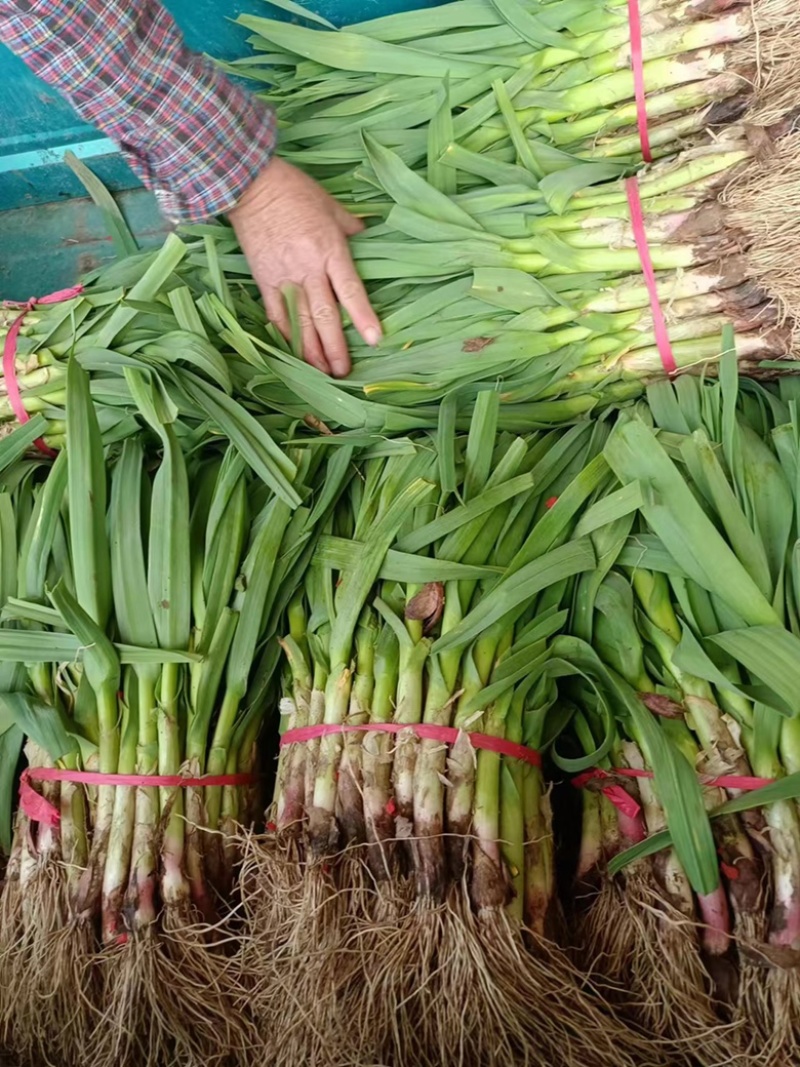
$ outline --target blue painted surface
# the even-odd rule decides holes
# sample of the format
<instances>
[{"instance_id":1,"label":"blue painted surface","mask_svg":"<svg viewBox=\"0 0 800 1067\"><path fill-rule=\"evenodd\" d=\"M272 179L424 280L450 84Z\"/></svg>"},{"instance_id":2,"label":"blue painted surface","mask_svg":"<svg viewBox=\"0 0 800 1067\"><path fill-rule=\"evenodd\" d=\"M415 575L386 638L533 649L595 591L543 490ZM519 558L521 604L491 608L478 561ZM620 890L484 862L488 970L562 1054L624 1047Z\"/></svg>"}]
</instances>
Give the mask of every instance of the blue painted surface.
<instances>
[{"instance_id":1,"label":"blue painted surface","mask_svg":"<svg viewBox=\"0 0 800 1067\"><path fill-rule=\"evenodd\" d=\"M143 245L161 240L167 228L156 212L155 203L102 134L79 121L69 106L36 77L7 49L0 46L0 299L22 300L72 284L82 274L113 256L99 213L85 197L84 189L62 161L67 149L82 158L119 199L132 230ZM262 0L165 0L193 48L227 60L248 54L247 33L232 21L241 13L288 17ZM307 6L336 25L346 25L400 11L437 4L441 0L308 0Z\"/></svg>"},{"instance_id":2,"label":"blue painted surface","mask_svg":"<svg viewBox=\"0 0 800 1067\"><path fill-rule=\"evenodd\" d=\"M22 301L56 291L74 283L91 270L114 258L114 252L103 217L90 200L76 197L63 202L20 208L0 213L0 299ZM157 211L154 198L141 187L114 195L141 247L161 244L169 228Z\"/></svg>"}]
</instances>

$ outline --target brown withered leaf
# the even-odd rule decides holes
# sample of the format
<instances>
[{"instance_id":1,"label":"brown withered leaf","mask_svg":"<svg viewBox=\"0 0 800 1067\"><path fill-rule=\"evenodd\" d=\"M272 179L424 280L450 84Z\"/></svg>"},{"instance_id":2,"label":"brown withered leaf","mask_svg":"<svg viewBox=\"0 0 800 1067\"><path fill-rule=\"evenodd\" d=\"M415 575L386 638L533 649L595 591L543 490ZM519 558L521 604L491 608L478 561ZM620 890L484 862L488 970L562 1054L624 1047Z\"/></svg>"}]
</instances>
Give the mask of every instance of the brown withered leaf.
<instances>
[{"instance_id":1,"label":"brown withered leaf","mask_svg":"<svg viewBox=\"0 0 800 1067\"><path fill-rule=\"evenodd\" d=\"M476 337L465 340L462 346L462 351L466 353L474 353L479 352L493 343L497 339L492 337Z\"/></svg>"},{"instance_id":2,"label":"brown withered leaf","mask_svg":"<svg viewBox=\"0 0 800 1067\"><path fill-rule=\"evenodd\" d=\"M320 419L312 414L308 413L303 417L303 421L307 426L323 435L329 436L333 436L333 431Z\"/></svg>"},{"instance_id":3,"label":"brown withered leaf","mask_svg":"<svg viewBox=\"0 0 800 1067\"><path fill-rule=\"evenodd\" d=\"M445 599L444 585L439 582L433 582L425 585L405 606L405 619L422 621L424 632L428 633L440 619L443 611Z\"/></svg>"},{"instance_id":4,"label":"brown withered leaf","mask_svg":"<svg viewBox=\"0 0 800 1067\"><path fill-rule=\"evenodd\" d=\"M684 707L667 697L656 693L639 693L639 698L644 705L654 714L669 719L682 719L684 716Z\"/></svg>"},{"instance_id":5,"label":"brown withered leaf","mask_svg":"<svg viewBox=\"0 0 800 1067\"><path fill-rule=\"evenodd\" d=\"M740 953L746 957L752 963L758 966L783 970L793 970L800 967L800 951L789 946L781 946L760 942L743 942L738 945Z\"/></svg>"},{"instance_id":6,"label":"brown withered leaf","mask_svg":"<svg viewBox=\"0 0 800 1067\"><path fill-rule=\"evenodd\" d=\"M589 777L584 781L581 782L581 788L592 792L601 793L611 787L617 787L622 789L632 797L638 800L638 789L634 782L629 778L622 775L616 774L612 772L603 773L602 777Z\"/></svg>"}]
</instances>

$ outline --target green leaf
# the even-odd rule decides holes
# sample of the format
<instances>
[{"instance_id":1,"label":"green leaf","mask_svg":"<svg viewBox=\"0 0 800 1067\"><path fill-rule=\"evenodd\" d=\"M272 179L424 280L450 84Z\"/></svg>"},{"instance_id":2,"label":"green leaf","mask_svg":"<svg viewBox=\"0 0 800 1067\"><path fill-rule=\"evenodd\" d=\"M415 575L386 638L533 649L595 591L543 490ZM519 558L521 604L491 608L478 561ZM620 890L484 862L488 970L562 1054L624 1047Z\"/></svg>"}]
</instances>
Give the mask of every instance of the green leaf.
<instances>
[{"instance_id":1,"label":"green leaf","mask_svg":"<svg viewBox=\"0 0 800 1067\"><path fill-rule=\"evenodd\" d=\"M450 392L442 400L439 406L437 436L436 440L439 469L439 479L442 492L446 494L456 493L457 481L455 458L455 429L458 401L456 392Z\"/></svg>"},{"instance_id":2,"label":"green leaf","mask_svg":"<svg viewBox=\"0 0 800 1067\"><path fill-rule=\"evenodd\" d=\"M11 432L0 439L0 473L5 471L24 456L30 449L34 442L48 432L48 422L42 414L38 413L30 417L28 421L14 428Z\"/></svg>"},{"instance_id":3,"label":"green leaf","mask_svg":"<svg viewBox=\"0 0 800 1067\"><path fill-rule=\"evenodd\" d=\"M164 648L183 649L188 647L191 637L190 509L188 477L184 455L180 448L172 424L174 415L156 382L150 381L140 372L126 369L125 375L139 409L161 439L163 448L162 460L153 481L150 511L147 570L147 585L152 615L159 644Z\"/></svg>"},{"instance_id":4,"label":"green leaf","mask_svg":"<svg viewBox=\"0 0 800 1067\"><path fill-rule=\"evenodd\" d=\"M772 582L769 564L763 542L752 530L709 440L704 431L699 430L681 443L681 453L694 482L713 507L737 557L756 583L764 596L769 599L772 594Z\"/></svg>"},{"instance_id":5,"label":"green leaf","mask_svg":"<svg viewBox=\"0 0 800 1067\"><path fill-rule=\"evenodd\" d=\"M16 727L25 737L29 737L55 761L79 752L78 743L69 731L68 724L57 708L44 704L31 695L14 692L10 693L0 692L0 714L10 716Z\"/></svg>"},{"instance_id":6,"label":"green leaf","mask_svg":"<svg viewBox=\"0 0 800 1067\"><path fill-rule=\"evenodd\" d=\"M144 346L140 349L141 356L153 358L162 363L186 363L196 368L227 394L233 389L228 363L209 341L200 336L182 331L172 331L162 335L159 339Z\"/></svg>"},{"instance_id":7,"label":"green leaf","mask_svg":"<svg viewBox=\"0 0 800 1067\"><path fill-rule=\"evenodd\" d=\"M609 438L604 451L606 459L623 484L638 480L646 497L642 511L649 525L682 570L702 587L714 594L751 625L774 624L779 621L773 608L735 556L705 513L691 490L650 429L638 420L630 419L619 422Z\"/></svg>"},{"instance_id":8,"label":"green leaf","mask_svg":"<svg viewBox=\"0 0 800 1067\"><path fill-rule=\"evenodd\" d=\"M445 195L452 197L457 191L457 174L455 170L441 162L441 158L448 146L454 140L452 111L450 98L448 74L444 80L441 88L437 94L437 107L436 112L428 127L427 146L427 180L431 186Z\"/></svg>"},{"instance_id":9,"label":"green leaf","mask_svg":"<svg viewBox=\"0 0 800 1067\"><path fill-rule=\"evenodd\" d=\"M169 234L164 244L153 257L145 257L140 261L146 267L128 293L128 299L133 302L152 301L161 291L187 252L187 246L174 234ZM121 303L110 316L103 320L97 333L89 334L83 339L87 347L110 349L119 335L140 313L134 308Z\"/></svg>"},{"instance_id":10,"label":"green leaf","mask_svg":"<svg viewBox=\"0 0 800 1067\"><path fill-rule=\"evenodd\" d=\"M517 0L491 0L492 4L506 23L515 29L521 37L538 51L546 46L558 49L559 53L570 50L570 39L549 27L543 19L538 18L532 13L542 5L527 7Z\"/></svg>"},{"instance_id":11,"label":"green leaf","mask_svg":"<svg viewBox=\"0 0 800 1067\"><path fill-rule=\"evenodd\" d=\"M112 581L115 615L120 638L127 643L149 647L158 646L158 638L149 601L143 537L144 531L141 505L144 456L141 441L137 438L130 438L125 442L112 476L109 527Z\"/></svg>"},{"instance_id":12,"label":"green leaf","mask_svg":"<svg viewBox=\"0 0 800 1067\"><path fill-rule=\"evenodd\" d=\"M67 453L62 451L57 458L50 471L41 491L35 523L26 546L28 555L25 561L24 596L38 600L43 600L45 595L45 583L54 543L61 520L61 512L68 484Z\"/></svg>"},{"instance_id":13,"label":"green leaf","mask_svg":"<svg viewBox=\"0 0 800 1067\"><path fill-rule=\"evenodd\" d=\"M497 99L499 107L520 164L537 178L542 179L544 171L532 148L522 127L505 84L501 79L497 79L492 86L493 91Z\"/></svg>"},{"instance_id":14,"label":"green leaf","mask_svg":"<svg viewBox=\"0 0 800 1067\"><path fill-rule=\"evenodd\" d=\"M296 474L296 468L254 416L237 401L197 378L187 376L182 382L183 388L238 450L257 475L282 499L292 507L298 507L302 501L292 482Z\"/></svg>"},{"instance_id":15,"label":"green leaf","mask_svg":"<svg viewBox=\"0 0 800 1067\"><path fill-rule=\"evenodd\" d=\"M542 178L539 184L539 188L554 215L562 215L567 211L570 201L574 195L592 185L620 178L626 168L615 163L591 162L581 161L570 167L558 170Z\"/></svg>"},{"instance_id":16,"label":"green leaf","mask_svg":"<svg viewBox=\"0 0 800 1067\"><path fill-rule=\"evenodd\" d=\"M479 392L471 419L466 448L463 495L465 500L469 501L484 488L491 470L494 443L496 436L500 404L500 397L497 391L490 389Z\"/></svg>"},{"instance_id":17,"label":"green leaf","mask_svg":"<svg viewBox=\"0 0 800 1067\"><path fill-rule=\"evenodd\" d=\"M591 647L571 639L557 638L553 645L554 654L573 659L602 686L617 715L626 717L634 734L643 750L648 766L653 770L655 790L664 810L678 857L695 892L705 895L714 892L720 883L715 843L705 808L701 786L693 766L675 745L634 691L624 680L604 666Z\"/></svg>"},{"instance_id":18,"label":"green leaf","mask_svg":"<svg viewBox=\"0 0 800 1067\"><path fill-rule=\"evenodd\" d=\"M644 502L640 484L635 481L602 497L584 511L575 528L574 537L580 537L591 534L641 509Z\"/></svg>"},{"instance_id":19,"label":"green leaf","mask_svg":"<svg viewBox=\"0 0 800 1067\"><path fill-rule=\"evenodd\" d=\"M483 227L467 212L447 196L440 192L402 162L399 156L389 149L384 147L368 133L364 132L363 138L368 158L384 191L399 205L428 216L433 220L457 225L479 233L483 232Z\"/></svg>"},{"instance_id":20,"label":"green leaf","mask_svg":"<svg viewBox=\"0 0 800 1067\"><path fill-rule=\"evenodd\" d=\"M333 34L263 18L243 15L236 21L263 37L272 44L303 57L337 69L375 73L443 78L449 73L451 77L468 77L481 71L479 65L445 55L435 55L411 48L387 43L347 31L338 31Z\"/></svg>"},{"instance_id":21,"label":"green leaf","mask_svg":"<svg viewBox=\"0 0 800 1067\"><path fill-rule=\"evenodd\" d=\"M397 542L397 551L412 554L452 533L483 515L493 511L512 498L531 491L535 483L532 474L522 474L490 489L486 490L471 498L468 503L454 507L437 518L417 528Z\"/></svg>"},{"instance_id":22,"label":"green leaf","mask_svg":"<svg viewBox=\"0 0 800 1067\"><path fill-rule=\"evenodd\" d=\"M361 566L344 574L336 596L336 618L332 622L330 643L332 668L337 669L348 662L355 628L372 586L376 581L388 550L400 527L414 508L427 498L434 488L433 484L417 477L397 492L383 515L371 524L364 541L364 549Z\"/></svg>"},{"instance_id":23,"label":"green leaf","mask_svg":"<svg viewBox=\"0 0 800 1067\"><path fill-rule=\"evenodd\" d=\"M12 842L12 816L16 799L16 771L22 749L24 734L18 725L10 725L0 736L0 849L6 856L10 853Z\"/></svg>"},{"instance_id":24,"label":"green leaf","mask_svg":"<svg viewBox=\"0 0 800 1067\"><path fill-rule=\"evenodd\" d=\"M244 590L237 598L233 606L239 617L228 659L226 683L228 693L241 700L246 692L248 679L254 663L256 649L263 637L263 629L268 607L268 597L276 595L275 580L276 566L286 530L291 518L291 510L283 500L272 500L266 508L256 537L242 567Z\"/></svg>"},{"instance_id":25,"label":"green leaf","mask_svg":"<svg viewBox=\"0 0 800 1067\"><path fill-rule=\"evenodd\" d=\"M17 568L18 562L16 520L11 495L2 491L0 495L0 610L5 608L8 599L17 593Z\"/></svg>"},{"instance_id":26,"label":"green leaf","mask_svg":"<svg viewBox=\"0 0 800 1067\"><path fill-rule=\"evenodd\" d=\"M756 790L745 792L720 806L711 813L711 819L758 809L772 803L800 799L800 772L785 777ZM671 830L665 830L650 836L638 844L618 854L609 861L608 868L610 875L615 875L632 863L670 847L674 844Z\"/></svg>"},{"instance_id":27,"label":"green leaf","mask_svg":"<svg viewBox=\"0 0 800 1067\"><path fill-rule=\"evenodd\" d=\"M798 711L797 695L800 691L800 639L781 626L751 626L747 628L710 635L710 640L721 648L745 667L751 675L758 679L780 698L781 703L775 705L779 711L785 706L795 716Z\"/></svg>"},{"instance_id":28,"label":"green leaf","mask_svg":"<svg viewBox=\"0 0 800 1067\"><path fill-rule=\"evenodd\" d=\"M438 654L450 648L460 648L472 641L497 621L529 603L537 593L569 577L592 568L596 565L595 555L589 539L581 539L558 547L522 567L505 580L498 583L454 629L437 640L433 647L433 653Z\"/></svg>"},{"instance_id":29,"label":"green leaf","mask_svg":"<svg viewBox=\"0 0 800 1067\"><path fill-rule=\"evenodd\" d=\"M87 677L96 693L105 690L116 692L119 688L120 678L120 663L115 648L105 633L65 587L62 580L49 594L52 603L81 644L82 659Z\"/></svg>"},{"instance_id":30,"label":"green leaf","mask_svg":"<svg viewBox=\"0 0 800 1067\"><path fill-rule=\"evenodd\" d=\"M140 249L118 205L107 188L82 161L77 158L70 150L64 154L64 161L84 186L92 199L102 213L104 227L109 234L113 243L115 255L120 259L137 254Z\"/></svg>"},{"instance_id":31,"label":"green leaf","mask_svg":"<svg viewBox=\"0 0 800 1067\"><path fill-rule=\"evenodd\" d=\"M205 608L200 626L201 633L198 648L205 652L215 632L223 610L231 602L242 559L242 552L248 531L248 510L246 485L239 463L232 463L220 474L208 518L206 529L205 555L203 563L202 582L205 599ZM238 474L239 478L234 483L232 492L228 492L228 475ZM217 507L224 500L225 504L221 516L217 512Z\"/></svg>"},{"instance_id":32,"label":"green leaf","mask_svg":"<svg viewBox=\"0 0 800 1067\"><path fill-rule=\"evenodd\" d=\"M381 580L423 585L431 582L468 581L497 578L503 574L503 569L498 567L466 564L389 549L378 576ZM343 571L359 567L364 549L363 542L325 535L318 540L314 553L313 565Z\"/></svg>"},{"instance_id":33,"label":"green leaf","mask_svg":"<svg viewBox=\"0 0 800 1067\"><path fill-rule=\"evenodd\" d=\"M72 355L69 360L67 372L67 428L69 532L75 591L79 604L101 628L105 626L111 607L110 557L106 528L107 475L103 448L95 408L90 396L89 377Z\"/></svg>"}]
</instances>

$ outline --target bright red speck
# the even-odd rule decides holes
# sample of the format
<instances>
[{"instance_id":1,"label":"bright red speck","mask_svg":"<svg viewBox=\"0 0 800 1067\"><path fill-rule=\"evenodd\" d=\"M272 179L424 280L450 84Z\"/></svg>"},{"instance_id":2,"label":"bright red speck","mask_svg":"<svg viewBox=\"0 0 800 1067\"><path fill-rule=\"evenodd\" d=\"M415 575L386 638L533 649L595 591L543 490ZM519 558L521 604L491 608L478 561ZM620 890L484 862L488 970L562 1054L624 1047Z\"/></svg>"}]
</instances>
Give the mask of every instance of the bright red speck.
<instances>
[{"instance_id":1,"label":"bright red speck","mask_svg":"<svg viewBox=\"0 0 800 1067\"><path fill-rule=\"evenodd\" d=\"M554 496L546 500L546 508L551 509L558 501L558 497Z\"/></svg>"},{"instance_id":2,"label":"bright red speck","mask_svg":"<svg viewBox=\"0 0 800 1067\"><path fill-rule=\"evenodd\" d=\"M731 881L737 880L740 876L738 868L722 861L720 865L723 874Z\"/></svg>"}]
</instances>

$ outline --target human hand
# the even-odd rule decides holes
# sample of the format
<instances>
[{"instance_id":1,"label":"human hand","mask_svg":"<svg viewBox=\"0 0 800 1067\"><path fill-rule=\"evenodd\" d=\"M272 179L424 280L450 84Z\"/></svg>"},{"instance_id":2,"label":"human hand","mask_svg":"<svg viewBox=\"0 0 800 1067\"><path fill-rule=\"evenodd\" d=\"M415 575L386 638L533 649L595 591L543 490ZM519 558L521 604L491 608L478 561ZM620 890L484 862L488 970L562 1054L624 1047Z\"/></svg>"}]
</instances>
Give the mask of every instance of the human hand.
<instances>
[{"instance_id":1,"label":"human hand","mask_svg":"<svg viewBox=\"0 0 800 1067\"><path fill-rule=\"evenodd\" d=\"M282 290L291 285L296 288L304 358L319 370L337 377L346 376L351 366L339 311L340 303L367 344L376 345L381 338L381 327L350 256L347 239L363 229L363 224L352 216L315 181L290 164L274 157L228 215L264 300L269 319L290 340L290 324Z\"/></svg>"}]
</instances>

